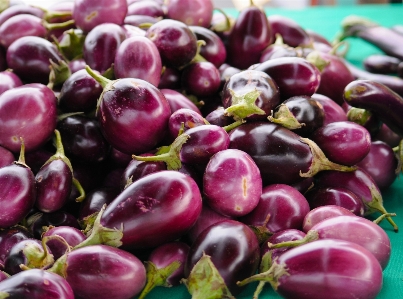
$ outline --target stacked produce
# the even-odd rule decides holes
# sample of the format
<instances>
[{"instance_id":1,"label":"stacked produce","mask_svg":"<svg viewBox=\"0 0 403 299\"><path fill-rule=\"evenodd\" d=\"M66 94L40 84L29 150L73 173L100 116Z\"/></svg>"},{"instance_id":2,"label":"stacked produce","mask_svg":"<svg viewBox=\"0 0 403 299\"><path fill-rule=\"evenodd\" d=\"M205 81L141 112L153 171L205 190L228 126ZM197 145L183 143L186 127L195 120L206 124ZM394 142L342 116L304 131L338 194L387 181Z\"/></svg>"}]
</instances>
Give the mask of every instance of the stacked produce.
<instances>
[{"instance_id":1,"label":"stacked produce","mask_svg":"<svg viewBox=\"0 0 403 299\"><path fill-rule=\"evenodd\" d=\"M326 298L376 298L382 288L383 274L391 256L391 241L378 222L386 220L397 233L398 228L393 219L394 213L384 208L382 194L401 173L403 124L398 112L403 110L403 55L389 38L403 39L398 27L386 28L362 18L346 18L338 41L359 37L377 45L386 54L369 57L365 60L365 70L356 68L341 56L340 47L284 16L267 14L252 2L235 19L213 10L211 0L76 0L53 5L46 10L15 2L0 12L0 298L42 298L119 299L144 298L156 287L185 285L191 298L236 298L249 282L260 281L253 297L257 299L262 289L270 286L284 298L316 298L318 293L326 294Z\"/></svg>"}]
</instances>

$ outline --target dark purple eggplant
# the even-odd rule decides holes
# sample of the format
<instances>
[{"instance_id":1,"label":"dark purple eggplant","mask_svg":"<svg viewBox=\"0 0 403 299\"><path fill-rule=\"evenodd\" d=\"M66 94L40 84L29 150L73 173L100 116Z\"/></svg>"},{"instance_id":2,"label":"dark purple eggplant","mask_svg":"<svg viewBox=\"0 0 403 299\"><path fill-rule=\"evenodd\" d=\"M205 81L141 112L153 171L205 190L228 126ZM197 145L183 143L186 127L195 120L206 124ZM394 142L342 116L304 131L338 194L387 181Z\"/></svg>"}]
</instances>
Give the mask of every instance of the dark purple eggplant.
<instances>
[{"instance_id":1,"label":"dark purple eggplant","mask_svg":"<svg viewBox=\"0 0 403 299\"><path fill-rule=\"evenodd\" d=\"M343 95L346 102L351 106L368 110L378 116L380 120L390 127L395 132L401 136L403 133L403 122L401 117L400 117L403 112L403 98L389 88L382 84L375 81L367 80L355 80L346 86Z\"/></svg>"},{"instance_id":2,"label":"dark purple eggplant","mask_svg":"<svg viewBox=\"0 0 403 299\"><path fill-rule=\"evenodd\" d=\"M235 128L229 133L230 139L230 144L229 148L239 149L249 154L256 163L260 170L264 186L277 183L286 184L291 184L301 181L303 178L313 176L318 172L323 170L335 168L344 171L351 171L356 168L338 165L331 162L326 158L320 148L309 139L301 137L295 133L277 124L266 122L255 122L243 124Z\"/></svg>"},{"instance_id":3,"label":"dark purple eggplant","mask_svg":"<svg viewBox=\"0 0 403 299\"><path fill-rule=\"evenodd\" d=\"M275 82L279 88L280 96L283 101L293 96L299 96L304 95L311 96L316 92L320 84L321 79L320 72L317 67L303 58L297 57L282 57L266 61L259 64L252 69L262 71L268 74Z\"/></svg>"},{"instance_id":4,"label":"dark purple eggplant","mask_svg":"<svg viewBox=\"0 0 403 299\"><path fill-rule=\"evenodd\" d=\"M322 107L318 102L308 96L295 96L286 100L274 110L274 114L268 117L269 121L279 124L293 131L299 135L304 137L308 137L317 129L323 126L325 116Z\"/></svg>"},{"instance_id":5,"label":"dark purple eggplant","mask_svg":"<svg viewBox=\"0 0 403 299\"><path fill-rule=\"evenodd\" d=\"M138 78L147 81L155 86L158 86L161 77L162 65L160 54L155 44L147 38L143 36L134 36L127 39L118 47L114 60L114 73L116 78Z\"/></svg>"},{"instance_id":6,"label":"dark purple eggplant","mask_svg":"<svg viewBox=\"0 0 403 299\"><path fill-rule=\"evenodd\" d=\"M11 299L25 298L38 299L52 298L53 299L75 299L72 288L66 280L60 276L41 269L30 269L14 275L0 283L0 296Z\"/></svg>"},{"instance_id":7,"label":"dark purple eggplant","mask_svg":"<svg viewBox=\"0 0 403 299\"><path fill-rule=\"evenodd\" d=\"M161 56L162 62L165 66L178 68L182 67L189 63L196 56L197 50L197 40L195 35L187 25L182 22L171 19L164 19L152 25L146 32L146 37L153 41L157 47Z\"/></svg>"},{"instance_id":8,"label":"dark purple eggplant","mask_svg":"<svg viewBox=\"0 0 403 299\"><path fill-rule=\"evenodd\" d=\"M227 53L227 62L234 67L241 69L246 69L252 65L259 62L262 51L272 42L271 35L271 28L264 11L252 3L249 7L244 8L240 13L235 22L228 36L228 44L226 45Z\"/></svg>"},{"instance_id":9,"label":"dark purple eggplant","mask_svg":"<svg viewBox=\"0 0 403 299\"><path fill-rule=\"evenodd\" d=\"M74 21L77 27L81 29L86 33L90 32L93 28L100 24L105 23L113 23L118 25L122 25L127 14L128 6L126 0L103 0L95 2L87 0L77 0L74 4L72 15Z\"/></svg>"},{"instance_id":10,"label":"dark purple eggplant","mask_svg":"<svg viewBox=\"0 0 403 299\"><path fill-rule=\"evenodd\" d=\"M309 35L297 22L290 18L285 16L272 14L267 17L270 24L272 37L273 41L277 34L281 36L285 44L286 44L292 47L306 47L310 45L312 41Z\"/></svg>"},{"instance_id":11,"label":"dark purple eggplant","mask_svg":"<svg viewBox=\"0 0 403 299\"><path fill-rule=\"evenodd\" d=\"M298 247L288 251L283 254L276 260L268 271L256 275L239 283L240 286L253 281L262 281L269 282L272 286L283 298L290 299L294 298L303 299L309 299L317 297L318 293L325 294L327 299L334 299L346 296L346 292L353 297L371 299L375 299L382 287L382 269L378 261L371 252L359 245L351 242L340 240L332 240L318 240ZM317 279L312 279L313 275Z\"/></svg>"},{"instance_id":12,"label":"dark purple eggplant","mask_svg":"<svg viewBox=\"0 0 403 299\"><path fill-rule=\"evenodd\" d=\"M47 84L49 81L50 70L49 66L51 65L50 60L57 64L62 58L55 45L43 38L34 36L26 36L20 38L11 44L7 50L7 64L21 79L29 82Z\"/></svg>"},{"instance_id":13,"label":"dark purple eggplant","mask_svg":"<svg viewBox=\"0 0 403 299\"><path fill-rule=\"evenodd\" d=\"M132 78L119 79L111 81L94 73L88 66L87 71L104 87L104 91L101 96L98 103L97 116L100 124L102 133L111 146L127 154L140 154L153 149L162 140L167 129L168 121L171 111L168 102L160 91L152 84L140 79Z\"/></svg>"},{"instance_id":14,"label":"dark purple eggplant","mask_svg":"<svg viewBox=\"0 0 403 299\"><path fill-rule=\"evenodd\" d=\"M315 225L320 222L326 219L339 216L347 215L354 216L355 214L347 209L340 206L334 205L326 205L315 208L314 208L307 213L304 219L303 226L302 230L306 233L307 232Z\"/></svg>"},{"instance_id":15,"label":"dark purple eggplant","mask_svg":"<svg viewBox=\"0 0 403 299\"><path fill-rule=\"evenodd\" d=\"M178 90L181 88L181 73L178 69L171 67L167 67L163 68L161 76L159 85L158 86L159 89L163 89Z\"/></svg>"},{"instance_id":16,"label":"dark purple eggplant","mask_svg":"<svg viewBox=\"0 0 403 299\"><path fill-rule=\"evenodd\" d=\"M391 56L379 54L373 54L371 55L366 57L363 61L363 65L366 70L373 73L384 74L396 74L398 69L398 66L401 61L400 59Z\"/></svg>"},{"instance_id":17,"label":"dark purple eggplant","mask_svg":"<svg viewBox=\"0 0 403 299\"><path fill-rule=\"evenodd\" d=\"M231 116L226 115L224 107L221 106L207 114L205 118L207 122L213 125L217 125L221 127L230 126L233 122L234 124L234 120Z\"/></svg>"},{"instance_id":18,"label":"dark purple eggplant","mask_svg":"<svg viewBox=\"0 0 403 299\"><path fill-rule=\"evenodd\" d=\"M265 61L281 57L299 57L300 55L297 48L292 47L284 43L283 40L282 36L277 34L275 40L275 42L267 47L266 49L262 51L259 62L261 63Z\"/></svg>"},{"instance_id":19,"label":"dark purple eggplant","mask_svg":"<svg viewBox=\"0 0 403 299\"><path fill-rule=\"evenodd\" d=\"M123 249L134 249L151 248L176 239L185 234L196 221L201 211L202 203L200 191L196 183L190 176L174 171L165 170L150 174L138 180L130 185L121 193L106 207L105 211L100 213L93 229L93 233L82 243L77 246L81 247L91 244L99 244L104 236L99 233L103 230L113 238L111 244L121 244Z\"/></svg>"},{"instance_id":20,"label":"dark purple eggplant","mask_svg":"<svg viewBox=\"0 0 403 299\"><path fill-rule=\"evenodd\" d=\"M343 122L334 122L318 128L310 137L321 149L329 160L341 164L350 166L355 165L363 159L370 151L371 137L367 129L360 125L349 121L345 121Z\"/></svg>"},{"instance_id":21,"label":"dark purple eggplant","mask_svg":"<svg viewBox=\"0 0 403 299\"><path fill-rule=\"evenodd\" d=\"M72 247L74 247L85 240L86 238L85 234L80 230L76 228L69 226L61 226L55 227L51 226L43 233L42 238L52 253L55 260L56 260L65 254L65 253L70 251Z\"/></svg>"},{"instance_id":22,"label":"dark purple eggplant","mask_svg":"<svg viewBox=\"0 0 403 299\"><path fill-rule=\"evenodd\" d=\"M211 96L215 94L219 91L220 83L220 74L216 66L210 62L206 61L192 63L184 68L182 72L181 79L181 84L183 89L189 94L199 97L206 97Z\"/></svg>"},{"instance_id":23,"label":"dark purple eggplant","mask_svg":"<svg viewBox=\"0 0 403 299\"><path fill-rule=\"evenodd\" d=\"M168 18L180 21L190 26L196 26L209 27L212 19L214 6L211 0L171 0L166 2L166 15Z\"/></svg>"},{"instance_id":24,"label":"dark purple eggplant","mask_svg":"<svg viewBox=\"0 0 403 299\"><path fill-rule=\"evenodd\" d=\"M140 260L132 254L124 250L104 245L93 245L82 248L78 248L66 254L62 257L58 259L49 271L58 274L68 282L73 290L76 298L91 298L108 299L112 298L121 299L132 298L140 293L146 282L146 271L144 266Z\"/></svg>"},{"instance_id":25,"label":"dark purple eggplant","mask_svg":"<svg viewBox=\"0 0 403 299\"><path fill-rule=\"evenodd\" d=\"M243 289L237 286L236 282L252 275L258 268L260 257L260 250L258 241L253 231L246 225L234 220L224 220L206 228L197 238L191 247L185 265L185 277L187 277L185 284L192 295L205 293L205 296L215 294L215 298L232 298L231 295L238 295ZM209 271L210 275L206 276L204 271Z\"/></svg>"},{"instance_id":26,"label":"dark purple eggplant","mask_svg":"<svg viewBox=\"0 0 403 299\"><path fill-rule=\"evenodd\" d=\"M184 278L184 267L190 247L186 243L178 241L166 243L152 250L145 264L147 272L147 282L144 288L138 298L143 299L154 287L159 286L169 287L179 285L181 280Z\"/></svg>"},{"instance_id":27,"label":"dark purple eggplant","mask_svg":"<svg viewBox=\"0 0 403 299\"><path fill-rule=\"evenodd\" d=\"M0 230L0 269L2 264L3 267L4 265L4 261L8 254L11 248L20 241L33 238L33 236L26 227L18 225L7 228L4 228Z\"/></svg>"},{"instance_id":28,"label":"dark purple eggplant","mask_svg":"<svg viewBox=\"0 0 403 299\"><path fill-rule=\"evenodd\" d=\"M104 204L109 204L117 196L119 192L114 188L99 188L91 190L87 195L85 199L80 206L79 216L78 220L83 221L85 217L87 217L95 213L99 212L102 208Z\"/></svg>"},{"instance_id":29,"label":"dark purple eggplant","mask_svg":"<svg viewBox=\"0 0 403 299\"><path fill-rule=\"evenodd\" d=\"M323 125L327 125L329 123L337 121L347 121L347 117L346 113L340 105L339 105L334 101L328 97L324 95L315 93L310 97L319 103L322 107L324 112L324 120Z\"/></svg>"},{"instance_id":30,"label":"dark purple eggplant","mask_svg":"<svg viewBox=\"0 0 403 299\"><path fill-rule=\"evenodd\" d=\"M24 153L25 153L24 143L22 141L21 146L21 150L19 160L15 162L11 165L0 168L0 205L3 207L0 212L0 228L7 228L17 224L25 218L33 207L36 199L36 188L34 175L29 167L25 163Z\"/></svg>"},{"instance_id":31,"label":"dark purple eggplant","mask_svg":"<svg viewBox=\"0 0 403 299\"><path fill-rule=\"evenodd\" d=\"M399 145L400 141L402 140L402 136L399 135L392 131L387 125L383 123L378 133L373 138L373 140L378 140L382 141L386 143L391 147L393 148Z\"/></svg>"}]
</instances>

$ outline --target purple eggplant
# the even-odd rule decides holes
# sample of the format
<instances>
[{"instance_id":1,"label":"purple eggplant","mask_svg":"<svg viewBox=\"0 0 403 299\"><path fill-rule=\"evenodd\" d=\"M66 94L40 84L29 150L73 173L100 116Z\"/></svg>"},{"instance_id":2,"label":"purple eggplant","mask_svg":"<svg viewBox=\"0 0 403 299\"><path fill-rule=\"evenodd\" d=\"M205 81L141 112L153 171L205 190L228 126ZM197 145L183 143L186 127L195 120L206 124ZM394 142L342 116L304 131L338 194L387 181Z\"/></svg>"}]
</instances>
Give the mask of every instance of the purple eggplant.
<instances>
[{"instance_id":1,"label":"purple eggplant","mask_svg":"<svg viewBox=\"0 0 403 299\"><path fill-rule=\"evenodd\" d=\"M398 228L383 205L383 199L380 191L374 180L372 178L368 173L359 167L355 171L349 172L344 172L330 171L318 173L315 177L315 186L322 187L340 187L348 189L357 195L363 202L366 209L365 214L367 215L376 212L378 212L385 215L387 220L393 227L396 232Z\"/></svg>"},{"instance_id":2,"label":"purple eggplant","mask_svg":"<svg viewBox=\"0 0 403 299\"><path fill-rule=\"evenodd\" d=\"M69 226L61 226L55 227L51 226L42 234L42 239L44 239L54 258L56 260L65 254L65 253L70 251L72 247L74 247L84 241L86 238L85 234L80 230L76 228Z\"/></svg>"},{"instance_id":3,"label":"purple eggplant","mask_svg":"<svg viewBox=\"0 0 403 299\"><path fill-rule=\"evenodd\" d=\"M264 122L252 122L243 124L231 130L229 134L230 138L230 148L238 149L244 151L250 155L259 168L263 181L264 186L277 183L286 184L290 184L298 182L306 177L310 177L323 170L328 170L334 168L343 171L351 171L356 168L339 165L329 161L317 145L309 139L301 137L292 131L274 123Z\"/></svg>"},{"instance_id":4,"label":"purple eggplant","mask_svg":"<svg viewBox=\"0 0 403 299\"><path fill-rule=\"evenodd\" d=\"M206 196L205 200L212 209L224 215L228 216L237 217L245 215L249 213L258 205L260 197L262 193L262 180L259 169L251 157L245 152L235 149L226 149L218 152L211 157L206 167L203 177L203 192Z\"/></svg>"},{"instance_id":5,"label":"purple eggplant","mask_svg":"<svg viewBox=\"0 0 403 299\"><path fill-rule=\"evenodd\" d=\"M371 143L370 150L366 157L357 164L360 167L370 174L380 189L383 190L387 188L394 182L397 177L396 170L398 166L398 161L393 150L389 145L382 141L373 141Z\"/></svg>"},{"instance_id":6,"label":"purple eggplant","mask_svg":"<svg viewBox=\"0 0 403 299\"><path fill-rule=\"evenodd\" d=\"M316 208L311 209L306 215L303 222L303 226L302 230L306 233L315 225L320 222L326 219L334 217L347 215L354 216L355 214L347 209L337 205L323 205L325 206L320 206Z\"/></svg>"},{"instance_id":7,"label":"purple eggplant","mask_svg":"<svg viewBox=\"0 0 403 299\"><path fill-rule=\"evenodd\" d=\"M260 228L270 234L276 233L282 230L289 229L302 229L302 224L305 216L309 211L309 205L307 199L298 191L293 187L283 184L275 184L264 187L258 204L252 212L240 218L240 221L248 225Z\"/></svg>"},{"instance_id":8,"label":"purple eggplant","mask_svg":"<svg viewBox=\"0 0 403 299\"><path fill-rule=\"evenodd\" d=\"M345 165L355 165L363 159L370 151L371 137L367 129L362 126L350 121L345 121L343 122L334 122L318 128L310 137L323 151L328 159L334 162Z\"/></svg>"},{"instance_id":9,"label":"purple eggplant","mask_svg":"<svg viewBox=\"0 0 403 299\"><path fill-rule=\"evenodd\" d=\"M98 244L103 237L97 231L103 231L110 235L112 231L115 235L116 239L111 242L120 245L125 249L136 249L151 248L176 239L185 234L196 221L201 212L202 204L201 196L198 185L190 176L174 171L165 170L150 174L138 180L130 185L107 206L104 212L100 213L98 219L95 223L92 235L79 246L84 246L88 244Z\"/></svg>"},{"instance_id":10,"label":"purple eggplant","mask_svg":"<svg viewBox=\"0 0 403 299\"><path fill-rule=\"evenodd\" d=\"M297 57L301 56L297 48L292 47L284 43L283 40L282 36L277 34L275 40L275 42L267 47L266 49L262 51L259 62L262 63L268 60L269 60L281 57Z\"/></svg>"},{"instance_id":11,"label":"purple eggplant","mask_svg":"<svg viewBox=\"0 0 403 299\"><path fill-rule=\"evenodd\" d=\"M238 295L243 289L237 286L236 282L252 275L258 268L260 257L260 250L258 241L253 231L246 225L234 220L224 220L206 228L197 238L190 248L185 267L185 277L187 277L185 284L191 293L199 295L205 293L202 297L206 298L207 294L210 296L214 293L217 298L232 298L231 295ZM212 275L206 276L204 271L208 271Z\"/></svg>"},{"instance_id":12,"label":"purple eggplant","mask_svg":"<svg viewBox=\"0 0 403 299\"><path fill-rule=\"evenodd\" d=\"M7 51L7 65L22 79L30 82L47 84L49 81L50 68L48 67L51 65L50 60L56 63L63 59L62 58L55 45L43 38L34 36L26 36L18 39L10 45Z\"/></svg>"},{"instance_id":13,"label":"purple eggplant","mask_svg":"<svg viewBox=\"0 0 403 299\"><path fill-rule=\"evenodd\" d=\"M22 141L19 160L15 162L11 165L0 168L0 204L2 207L0 214L0 228L7 228L17 224L25 218L33 207L36 199L36 188L34 175L29 167L25 163L24 152L25 154L24 144Z\"/></svg>"},{"instance_id":14,"label":"purple eggplant","mask_svg":"<svg viewBox=\"0 0 403 299\"><path fill-rule=\"evenodd\" d=\"M91 190L87 195L85 199L80 206L79 216L79 220L82 221L87 217L95 213L99 212L102 208L104 204L109 204L117 196L119 192L114 188L99 188Z\"/></svg>"},{"instance_id":15,"label":"purple eggplant","mask_svg":"<svg viewBox=\"0 0 403 299\"><path fill-rule=\"evenodd\" d=\"M318 68L304 58L296 57L282 57L266 61L259 64L255 67L253 69L267 73L275 82L278 86L281 98L283 101L293 96L299 96L304 95L311 96L316 92L320 84L321 78L320 72Z\"/></svg>"},{"instance_id":16,"label":"purple eggplant","mask_svg":"<svg viewBox=\"0 0 403 299\"><path fill-rule=\"evenodd\" d=\"M225 108L221 106L217 107L217 108L206 115L205 118L207 122L213 125L217 125L221 127L230 126L233 122L234 124L234 119L226 114L225 112Z\"/></svg>"},{"instance_id":17,"label":"purple eggplant","mask_svg":"<svg viewBox=\"0 0 403 299\"><path fill-rule=\"evenodd\" d=\"M125 25L130 25L138 27L139 25L147 23L152 24L153 24L159 21L159 19L157 18L145 15L126 15L124 22Z\"/></svg>"},{"instance_id":18,"label":"purple eggplant","mask_svg":"<svg viewBox=\"0 0 403 299\"><path fill-rule=\"evenodd\" d=\"M382 141L389 145L391 148L398 146L401 140L402 140L402 136L392 131L386 124L382 123L381 127L378 132L373 138L373 140L377 140Z\"/></svg>"},{"instance_id":19,"label":"purple eggplant","mask_svg":"<svg viewBox=\"0 0 403 299\"><path fill-rule=\"evenodd\" d=\"M166 2L166 15L168 18L180 21L190 26L196 26L209 27L213 16L213 11L214 7L211 0L171 0Z\"/></svg>"},{"instance_id":20,"label":"purple eggplant","mask_svg":"<svg viewBox=\"0 0 403 299\"><path fill-rule=\"evenodd\" d=\"M400 59L391 56L379 54L374 54L367 57L363 60L363 65L365 69L366 70L373 73L384 74L396 74L398 69L398 66L401 61Z\"/></svg>"},{"instance_id":21,"label":"purple eggplant","mask_svg":"<svg viewBox=\"0 0 403 299\"><path fill-rule=\"evenodd\" d=\"M7 228L4 228L0 230L0 266L1 270L3 265L4 267L4 261L6 257L7 257L10 250L13 246L23 240L30 239L34 238L33 237L33 236L26 227L18 225Z\"/></svg>"},{"instance_id":22,"label":"purple eggplant","mask_svg":"<svg viewBox=\"0 0 403 299\"><path fill-rule=\"evenodd\" d=\"M139 299L143 299L154 287L159 286L169 287L179 285L182 278L184 278L184 267L190 247L186 243L178 241L166 243L152 250L145 264L147 272L147 281L146 285L139 296Z\"/></svg>"},{"instance_id":23,"label":"purple eggplant","mask_svg":"<svg viewBox=\"0 0 403 299\"><path fill-rule=\"evenodd\" d=\"M169 103L171 110L172 113L182 108L185 108L190 109L196 112L201 115L200 109L188 98L181 93L175 90L171 89L163 88L159 87L161 91Z\"/></svg>"},{"instance_id":24,"label":"purple eggplant","mask_svg":"<svg viewBox=\"0 0 403 299\"><path fill-rule=\"evenodd\" d=\"M343 95L346 102L351 106L368 110L378 116L380 120L390 127L395 132L400 135L403 134L403 124L400 112L403 112L403 98L384 85L375 81L367 80L355 80L346 86Z\"/></svg>"},{"instance_id":25,"label":"purple eggplant","mask_svg":"<svg viewBox=\"0 0 403 299\"><path fill-rule=\"evenodd\" d=\"M4 71L0 72L0 94L10 89L21 86L23 84L20 78L13 72L9 70Z\"/></svg>"},{"instance_id":26,"label":"purple eggplant","mask_svg":"<svg viewBox=\"0 0 403 299\"><path fill-rule=\"evenodd\" d=\"M121 299L131 298L139 294L146 282L146 271L144 266L138 258L129 252L109 246L103 245L93 245L82 248L78 248L66 254L62 257L58 259L49 271L58 274L66 280L70 285L76 298L90 299L91 298L108 299L112 298Z\"/></svg>"},{"instance_id":27,"label":"purple eggplant","mask_svg":"<svg viewBox=\"0 0 403 299\"><path fill-rule=\"evenodd\" d=\"M166 67L164 68L163 68L160 80L158 87L160 89L179 90L181 87L181 74L180 70L177 69L172 67Z\"/></svg>"},{"instance_id":28,"label":"purple eggplant","mask_svg":"<svg viewBox=\"0 0 403 299\"><path fill-rule=\"evenodd\" d=\"M162 93L152 84L140 79L132 78L119 79L112 81L99 76L88 67L87 71L105 88L98 102L97 116L101 127L101 131L111 146L127 154L140 154L152 149L162 140L167 129L168 120L171 113L169 104ZM133 130L133 127L143 129Z\"/></svg>"},{"instance_id":29,"label":"purple eggplant","mask_svg":"<svg viewBox=\"0 0 403 299\"><path fill-rule=\"evenodd\" d=\"M371 137L372 139L372 137L377 135L381 127L382 123L378 116L370 111L369 110L353 107L347 104L346 106L347 108L347 120L355 123L362 126L363 127L368 131Z\"/></svg>"},{"instance_id":30,"label":"purple eggplant","mask_svg":"<svg viewBox=\"0 0 403 299\"><path fill-rule=\"evenodd\" d=\"M370 299L375 299L382 287L382 269L379 263L372 253L360 245L351 242L340 240L332 240L319 240L298 247L288 251L283 254L276 260L268 271L256 275L239 283L240 286L253 281L265 281L270 283L274 289L284 298L289 299L293 298L304 299L318 298L318 291L321 294L326 294L326 298L331 299L346 297L346 293L351 297Z\"/></svg>"},{"instance_id":31,"label":"purple eggplant","mask_svg":"<svg viewBox=\"0 0 403 299\"><path fill-rule=\"evenodd\" d=\"M162 67L161 57L155 44L147 38L143 36L135 36L124 40L117 50L114 61L114 72L116 78L138 78L147 81L155 86L158 86L160 80Z\"/></svg>"},{"instance_id":32,"label":"purple eggplant","mask_svg":"<svg viewBox=\"0 0 403 299\"><path fill-rule=\"evenodd\" d=\"M75 299L72 288L66 280L60 276L41 269L30 269L14 275L0 283L0 297L12 299L22 298L41 299L46 299L50 298L55 299Z\"/></svg>"},{"instance_id":33,"label":"purple eggplant","mask_svg":"<svg viewBox=\"0 0 403 299\"><path fill-rule=\"evenodd\" d=\"M162 62L165 66L178 68L182 67L191 62L192 59L196 56L197 50L197 41L196 36L185 23L171 19L164 19L152 25L146 32L146 37L155 43L161 56Z\"/></svg>"},{"instance_id":34,"label":"purple eggplant","mask_svg":"<svg viewBox=\"0 0 403 299\"><path fill-rule=\"evenodd\" d=\"M227 62L234 67L241 69L246 69L252 65L259 62L262 51L271 44L271 28L265 12L256 6L252 2L250 6L243 9L237 18L228 36L228 42L226 46L227 52Z\"/></svg>"},{"instance_id":35,"label":"purple eggplant","mask_svg":"<svg viewBox=\"0 0 403 299\"><path fill-rule=\"evenodd\" d=\"M172 141L178 136L181 131L185 132L190 129L199 126L206 125L208 124L201 114L191 109L185 108L180 108L171 114L168 122L169 130L169 136Z\"/></svg>"},{"instance_id":36,"label":"purple eggplant","mask_svg":"<svg viewBox=\"0 0 403 299\"><path fill-rule=\"evenodd\" d=\"M270 24L273 41L277 34L281 36L285 44L286 44L292 47L306 47L310 45L312 41L309 35L297 22L290 18L280 15L274 15L274 14L267 17Z\"/></svg>"},{"instance_id":37,"label":"purple eggplant","mask_svg":"<svg viewBox=\"0 0 403 299\"><path fill-rule=\"evenodd\" d=\"M10 18L16 15L23 14L28 14L33 15L37 17L42 18L45 16L45 11L41 8L29 5L24 4L22 5L14 5L9 7L1 13L0 18L0 25Z\"/></svg>"},{"instance_id":38,"label":"purple eggplant","mask_svg":"<svg viewBox=\"0 0 403 299\"><path fill-rule=\"evenodd\" d=\"M105 23L111 23L119 25L122 25L126 16L128 8L127 1L125 0L103 0L95 2L88 0L77 0L74 4L72 15L76 25L86 33L90 32L93 28L100 24Z\"/></svg>"},{"instance_id":39,"label":"purple eggplant","mask_svg":"<svg viewBox=\"0 0 403 299\"><path fill-rule=\"evenodd\" d=\"M324 112L324 120L323 125L326 125L332 122L339 121L347 121L347 117L346 113L343 109L343 108L330 98L324 95L315 93L310 97L319 103L322 107Z\"/></svg>"},{"instance_id":40,"label":"purple eggplant","mask_svg":"<svg viewBox=\"0 0 403 299\"><path fill-rule=\"evenodd\" d=\"M188 93L194 95L198 97L206 97L211 96L215 94L219 91L220 83L220 74L216 66L210 62L206 61L192 63L184 68L182 72L181 79L181 84L183 89Z\"/></svg>"},{"instance_id":41,"label":"purple eggplant","mask_svg":"<svg viewBox=\"0 0 403 299\"><path fill-rule=\"evenodd\" d=\"M140 1L137 1L132 3L128 5L128 9L125 20L128 16L135 15L139 15L148 16L156 18L163 17L165 16L165 13L162 5L161 5L155 1L151 0L144 0Z\"/></svg>"},{"instance_id":42,"label":"purple eggplant","mask_svg":"<svg viewBox=\"0 0 403 299\"><path fill-rule=\"evenodd\" d=\"M5 148L0 146L0 168L6 166L10 165L15 161L13 153Z\"/></svg>"}]
</instances>

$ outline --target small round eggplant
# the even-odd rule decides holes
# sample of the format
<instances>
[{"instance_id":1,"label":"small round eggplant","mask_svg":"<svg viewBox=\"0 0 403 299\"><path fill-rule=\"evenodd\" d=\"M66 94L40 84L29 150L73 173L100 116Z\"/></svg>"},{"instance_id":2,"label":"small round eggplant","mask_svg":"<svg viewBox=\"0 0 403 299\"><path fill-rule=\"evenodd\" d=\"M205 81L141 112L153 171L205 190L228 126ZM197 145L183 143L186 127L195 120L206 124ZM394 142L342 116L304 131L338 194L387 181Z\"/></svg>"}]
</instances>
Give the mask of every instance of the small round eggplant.
<instances>
[{"instance_id":1,"label":"small round eggplant","mask_svg":"<svg viewBox=\"0 0 403 299\"><path fill-rule=\"evenodd\" d=\"M206 61L201 61L192 63L184 68L182 72L181 79L181 84L183 89L189 94L194 95L198 97L205 97L212 96L219 91L220 83L220 74L216 66L210 62Z\"/></svg>"},{"instance_id":2,"label":"small round eggplant","mask_svg":"<svg viewBox=\"0 0 403 299\"><path fill-rule=\"evenodd\" d=\"M86 238L85 234L80 230L76 228L69 226L60 226L56 227L50 226L47 231L43 232L42 238L52 253L55 260L56 260L65 254L65 253L70 251L72 247L74 247L85 240Z\"/></svg>"},{"instance_id":3,"label":"small round eggplant","mask_svg":"<svg viewBox=\"0 0 403 299\"><path fill-rule=\"evenodd\" d=\"M4 261L10 250L15 244L23 240L29 239L33 239L33 235L28 231L28 229L22 226L17 225L9 228L5 228L0 230L0 264L4 264Z\"/></svg>"},{"instance_id":4,"label":"small round eggplant","mask_svg":"<svg viewBox=\"0 0 403 299\"><path fill-rule=\"evenodd\" d=\"M347 121L347 117L346 113L340 105L339 105L334 101L328 97L327 96L315 93L310 97L319 103L322 107L324 112L324 120L323 125L326 125L332 122L341 121Z\"/></svg>"},{"instance_id":5,"label":"small round eggplant","mask_svg":"<svg viewBox=\"0 0 403 299\"><path fill-rule=\"evenodd\" d=\"M304 219L303 226L302 230L306 233L315 225L320 222L326 219L334 217L339 216L347 215L354 216L355 214L348 210L342 207L334 205L325 205L313 209L307 213Z\"/></svg>"},{"instance_id":6,"label":"small round eggplant","mask_svg":"<svg viewBox=\"0 0 403 299\"><path fill-rule=\"evenodd\" d=\"M180 21L188 25L188 26L195 25L205 27L209 27L212 19L214 7L212 1L208 0L171 0L166 2L166 15L168 18Z\"/></svg>"},{"instance_id":7,"label":"small round eggplant","mask_svg":"<svg viewBox=\"0 0 403 299\"><path fill-rule=\"evenodd\" d=\"M272 30L271 32L273 39L277 34L281 36L285 44L286 44L292 47L304 47L309 46L312 42L311 38L307 32L295 21L293 19L280 15L274 15L274 14L267 17L270 24Z\"/></svg>"},{"instance_id":8,"label":"small round eggplant","mask_svg":"<svg viewBox=\"0 0 403 299\"><path fill-rule=\"evenodd\" d=\"M23 85L22 81L20 79L15 73L10 70L7 70L0 72L0 94L1 94L7 90Z\"/></svg>"}]
</instances>

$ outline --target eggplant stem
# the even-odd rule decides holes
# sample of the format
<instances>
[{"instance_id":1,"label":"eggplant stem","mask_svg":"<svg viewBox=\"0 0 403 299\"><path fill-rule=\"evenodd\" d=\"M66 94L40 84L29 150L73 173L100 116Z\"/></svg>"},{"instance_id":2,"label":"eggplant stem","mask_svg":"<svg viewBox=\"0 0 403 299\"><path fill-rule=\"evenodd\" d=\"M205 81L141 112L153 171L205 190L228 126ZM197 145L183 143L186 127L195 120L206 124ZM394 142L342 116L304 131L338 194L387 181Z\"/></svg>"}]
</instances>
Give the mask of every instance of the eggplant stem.
<instances>
[{"instance_id":1,"label":"eggplant stem","mask_svg":"<svg viewBox=\"0 0 403 299\"><path fill-rule=\"evenodd\" d=\"M109 84L113 81L104 77L98 73L97 73L93 70L87 65L86 64L85 69L91 77L92 77L104 88Z\"/></svg>"},{"instance_id":2,"label":"eggplant stem","mask_svg":"<svg viewBox=\"0 0 403 299\"><path fill-rule=\"evenodd\" d=\"M275 244L268 243L268 247L271 249L281 248L288 247L295 247L318 240L319 239L319 235L317 231L313 230L309 230L311 231L308 231L305 237L299 240L290 241L286 241Z\"/></svg>"},{"instance_id":3,"label":"eggplant stem","mask_svg":"<svg viewBox=\"0 0 403 299\"><path fill-rule=\"evenodd\" d=\"M81 202L85 199L86 195L85 191L80 182L73 176L72 181L73 185L76 187L79 192L80 195L74 200L77 202Z\"/></svg>"}]
</instances>

